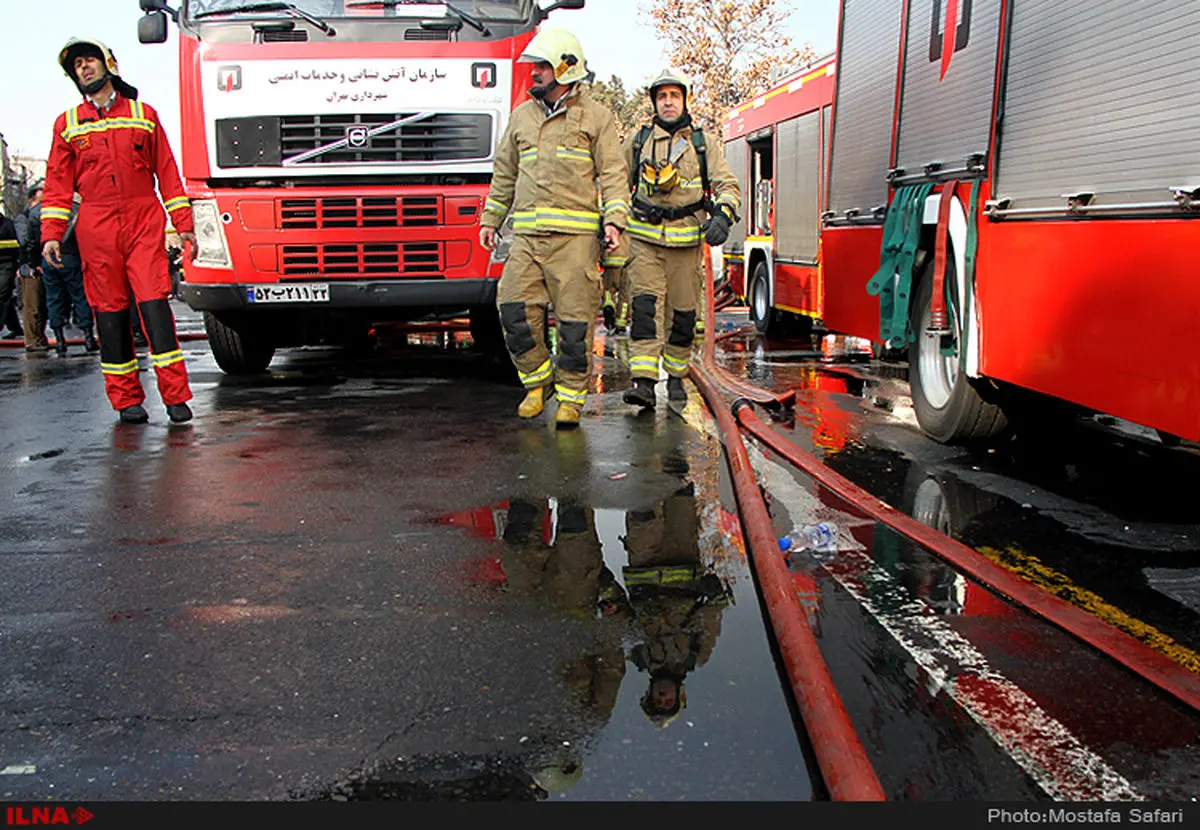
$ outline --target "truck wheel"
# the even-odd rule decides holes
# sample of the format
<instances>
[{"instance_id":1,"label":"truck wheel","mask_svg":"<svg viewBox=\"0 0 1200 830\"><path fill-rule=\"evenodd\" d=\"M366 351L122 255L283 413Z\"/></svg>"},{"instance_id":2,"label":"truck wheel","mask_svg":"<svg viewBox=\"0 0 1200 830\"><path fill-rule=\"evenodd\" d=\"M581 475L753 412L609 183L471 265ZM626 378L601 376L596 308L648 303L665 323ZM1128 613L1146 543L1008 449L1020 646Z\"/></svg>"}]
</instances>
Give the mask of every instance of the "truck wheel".
<instances>
[{"instance_id":1,"label":"truck wheel","mask_svg":"<svg viewBox=\"0 0 1200 830\"><path fill-rule=\"evenodd\" d=\"M263 372L270 363L276 348L268 336L254 331L250 323L243 318L227 318L224 322L211 312L205 311L203 316L210 348L218 365L225 373L233 375L254 374Z\"/></svg>"},{"instance_id":2,"label":"truck wheel","mask_svg":"<svg viewBox=\"0 0 1200 830\"><path fill-rule=\"evenodd\" d=\"M749 309L751 318L757 331L765 336L775 328L778 321L778 313L771 307L767 267L764 262L759 261L755 267L750 283Z\"/></svg>"},{"instance_id":3,"label":"truck wheel","mask_svg":"<svg viewBox=\"0 0 1200 830\"><path fill-rule=\"evenodd\" d=\"M926 333L930 320L930 308L933 284L931 264L923 273L910 310L910 320L916 339L909 346L909 380L914 409L922 432L936 441L946 444L974 442L994 436L1008 425L1001 408L984 400L960 366L960 355L946 356L941 353L941 337ZM951 313L951 324L957 342L961 342L958 319ZM954 279L952 263L946 274L947 282Z\"/></svg>"}]
</instances>

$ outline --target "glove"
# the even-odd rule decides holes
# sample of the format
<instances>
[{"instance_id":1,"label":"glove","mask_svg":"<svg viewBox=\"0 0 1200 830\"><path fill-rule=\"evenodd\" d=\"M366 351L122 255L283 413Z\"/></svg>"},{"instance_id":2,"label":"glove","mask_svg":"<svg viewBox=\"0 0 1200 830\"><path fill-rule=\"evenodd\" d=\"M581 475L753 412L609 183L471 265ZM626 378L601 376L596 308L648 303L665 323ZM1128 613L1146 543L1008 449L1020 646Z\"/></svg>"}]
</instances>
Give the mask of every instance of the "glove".
<instances>
[{"instance_id":1,"label":"glove","mask_svg":"<svg viewBox=\"0 0 1200 830\"><path fill-rule=\"evenodd\" d=\"M732 223L727 214L723 211L719 211L708 220L705 235L705 242L711 246L720 246L727 240Z\"/></svg>"}]
</instances>

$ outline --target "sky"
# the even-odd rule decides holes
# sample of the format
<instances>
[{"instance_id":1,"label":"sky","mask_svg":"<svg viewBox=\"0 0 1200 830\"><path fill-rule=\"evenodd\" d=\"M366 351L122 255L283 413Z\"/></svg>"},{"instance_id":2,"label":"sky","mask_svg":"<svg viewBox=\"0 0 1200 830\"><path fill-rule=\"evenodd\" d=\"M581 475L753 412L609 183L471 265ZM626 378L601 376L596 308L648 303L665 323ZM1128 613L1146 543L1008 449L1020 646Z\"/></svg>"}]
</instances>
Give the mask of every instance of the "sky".
<instances>
[{"instance_id":1,"label":"sky","mask_svg":"<svg viewBox=\"0 0 1200 830\"><path fill-rule=\"evenodd\" d=\"M4 57L7 71L3 95L5 106L0 109L0 131L9 145L9 154L45 159L48 154L54 118L78 101L78 93L57 65L57 52L72 36L96 38L106 43L117 56L122 76L140 90L140 99L157 108L176 155L179 147L179 119L177 33L173 24L166 44L147 45L137 42L137 21L141 14L138 0L0 0L0 10L20 5L25 13L6 16ZM615 74L625 79L627 88L645 82L665 61L662 45L638 12L638 0L590 0L583 10L562 10L552 13L549 24L572 30L579 38L591 68L602 81ZM834 51L839 0L782 0L782 6L793 10L786 32L798 46L809 42L820 56ZM167 3L175 8L180 0Z\"/></svg>"}]
</instances>

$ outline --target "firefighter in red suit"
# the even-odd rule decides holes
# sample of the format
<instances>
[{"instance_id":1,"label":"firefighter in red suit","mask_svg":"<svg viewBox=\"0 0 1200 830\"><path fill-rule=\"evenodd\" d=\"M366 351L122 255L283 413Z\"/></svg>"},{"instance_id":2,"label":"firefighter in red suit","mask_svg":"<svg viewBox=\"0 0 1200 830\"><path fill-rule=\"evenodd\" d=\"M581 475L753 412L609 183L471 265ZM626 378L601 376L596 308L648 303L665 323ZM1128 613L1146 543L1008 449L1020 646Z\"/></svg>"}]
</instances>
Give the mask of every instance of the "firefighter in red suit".
<instances>
[{"instance_id":1,"label":"firefighter in red suit","mask_svg":"<svg viewBox=\"0 0 1200 830\"><path fill-rule=\"evenodd\" d=\"M172 287L164 241L167 211L181 238L195 249L192 214L171 149L156 110L137 101L137 91L119 76L118 65L110 50L97 40L71 39L59 54L59 63L84 96L83 102L57 117L48 164L41 220L44 257L54 266L60 263L60 241L68 223L74 192L82 197L76 228L84 269L86 297L96 314L106 392L123 423L143 423L148 420L131 329L132 302L137 302L150 347L160 395L172 423L187 421L193 416L187 402L192 396L168 298Z\"/></svg>"}]
</instances>

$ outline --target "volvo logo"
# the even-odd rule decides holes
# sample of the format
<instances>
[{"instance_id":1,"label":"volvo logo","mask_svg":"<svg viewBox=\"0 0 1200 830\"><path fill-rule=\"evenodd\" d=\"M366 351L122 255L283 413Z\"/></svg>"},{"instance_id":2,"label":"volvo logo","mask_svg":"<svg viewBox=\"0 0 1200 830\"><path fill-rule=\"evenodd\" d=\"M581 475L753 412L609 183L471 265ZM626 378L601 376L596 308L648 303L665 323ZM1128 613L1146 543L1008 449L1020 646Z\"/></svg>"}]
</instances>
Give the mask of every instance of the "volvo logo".
<instances>
[{"instance_id":1,"label":"volvo logo","mask_svg":"<svg viewBox=\"0 0 1200 830\"><path fill-rule=\"evenodd\" d=\"M497 86L497 68L495 63L474 63L472 66L472 85L477 88L493 88Z\"/></svg>"},{"instance_id":2,"label":"volvo logo","mask_svg":"<svg viewBox=\"0 0 1200 830\"><path fill-rule=\"evenodd\" d=\"M346 140L349 147L354 148L358 148L367 147L369 140L369 135L367 126L358 125L346 127Z\"/></svg>"},{"instance_id":3,"label":"volvo logo","mask_svg":"<svg viewBox=\"0 0 1200 830\"><path fill-rule=\"evenodd\" d=\"M240 65L228 65L219 67L217 71L217 85L219 90L227 92L242 89L242 71Z\"/></svg>"}]
</instances>

